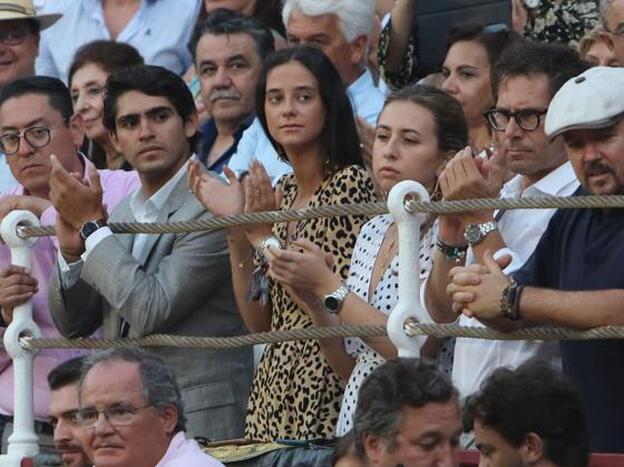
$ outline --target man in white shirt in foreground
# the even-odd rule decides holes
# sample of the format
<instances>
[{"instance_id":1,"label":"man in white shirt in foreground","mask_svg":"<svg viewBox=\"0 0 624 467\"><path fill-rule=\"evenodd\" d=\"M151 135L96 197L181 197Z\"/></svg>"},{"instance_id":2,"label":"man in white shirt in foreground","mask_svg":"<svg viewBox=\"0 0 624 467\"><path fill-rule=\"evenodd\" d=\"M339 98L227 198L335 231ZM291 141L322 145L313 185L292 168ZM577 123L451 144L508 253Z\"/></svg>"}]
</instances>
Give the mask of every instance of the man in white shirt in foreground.
<instances>
[{"instance_id":1,"label":"man in white shirt in foreground","mask_svg":"<svg viewBox=\"0 0 624 467\"><path fill-rule=\"evenodd\" d=\"M137 348L118 348L93 354L85 362L79 387L80 408L77 414L77 418L84 431L83 448L97 467L224 467L221 463L203 452L195 441L186 437L184 407L174 373L160 358Z\"/></svg>"}]
</instances>

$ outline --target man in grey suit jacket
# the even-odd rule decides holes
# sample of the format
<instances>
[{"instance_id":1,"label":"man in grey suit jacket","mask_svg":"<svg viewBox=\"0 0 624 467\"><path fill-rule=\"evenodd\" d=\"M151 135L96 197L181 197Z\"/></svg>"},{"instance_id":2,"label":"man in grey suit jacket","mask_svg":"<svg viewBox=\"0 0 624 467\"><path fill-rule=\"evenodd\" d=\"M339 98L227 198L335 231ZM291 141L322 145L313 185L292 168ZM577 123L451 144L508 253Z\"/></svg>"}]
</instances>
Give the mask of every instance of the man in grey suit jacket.
<instances>
[{"instance_id":1,"label":"man in grey suit jacket","mask_svg":"<svg viewBox=\"0 0 624 467\"><path fill-rule=\"evenodd\" d=\"M178 76L160 67L141 66L119 72L109 77L104 108L104 124L109 129L113 143L138 172L142 185L135 193L121 202L108 218L102 203L98 177L93 173L90 186L82 184L52 157L51 199L59 213L56 227L59 244L58 268L50 283L50 306L55 321L61 332L68 337L86 336L101 325L105 337L140 336L155 333L212 336L227 336L245 333L245 328L238 312L233 294L226 241L223 232L147 235L112 234L105 222L166 222L187 221L212 217L186 188L186 171L197 126L197 116L191 93ZM201 351L166 347L156 350L171 368L175 369L182 391L190 435L216 439L241 437L252 374L252 349Z\"/></svg>"}]
</instances>

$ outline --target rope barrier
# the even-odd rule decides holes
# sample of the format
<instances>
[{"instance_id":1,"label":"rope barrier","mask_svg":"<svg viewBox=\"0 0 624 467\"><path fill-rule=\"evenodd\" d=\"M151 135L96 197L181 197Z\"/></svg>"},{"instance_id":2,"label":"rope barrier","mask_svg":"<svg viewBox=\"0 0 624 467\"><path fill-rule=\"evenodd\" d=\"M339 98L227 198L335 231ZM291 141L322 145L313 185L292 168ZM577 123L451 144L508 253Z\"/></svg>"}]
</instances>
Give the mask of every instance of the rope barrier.
<instances>
[{"instance_id":1,"label":"rope barrier","mask_svg":"<svg viewBox=\"0 0 624 467\"><path fill-rule=\"evenodd\" d=\"M239 214L192 221L168 223L112 223L108 225L114 233L139 233L156 234L179 233L216 230L232 226L238 226L250 224L288 222L327 217L360 215L373 216L388 213L387 205L382 202L356 204L340 204L291 210L269 211ZM610 208L624 208L624 195L609 195L605 196L541 197L475 199L469 200L426 202L410 199L405 202L405 209L411 213L421 212L434 214L457 213L471 211L499 209L509 210L514 209L549 209ZM24 238L50 236L56 235L53 226L34 227L30 226L21 226L18 233Z\"/></svg>"},{"instance_id":2,"label":"rope barrier","mask_svg":"<svg viewBox=\"0 0 624 467\"><path fill-rule=\"evenodd\" d=\"M180 336L156 334L138 338L93 339L89 338L68 339L62 338L36 338L26 337L22 338L22 346L28 350L51 349L103 349L115 347L171 347L205 349L228 349L253 345L312 339L355 337L378 337L387 335L386 327L382 325L361 325L356 326L312 327L307 328L266 332L230 337L208 337ZM460 326L455 324L426 324L408 320L404 327L406 334L411 337L422 335L440 337L455 337L491 340L542 340L546 341L573 340L624 339L624 326L610 326L581 331L567 328L551 327L542 327L528 328L510 332L503 332L483 327Z\"/></svg>"}]
</instances>

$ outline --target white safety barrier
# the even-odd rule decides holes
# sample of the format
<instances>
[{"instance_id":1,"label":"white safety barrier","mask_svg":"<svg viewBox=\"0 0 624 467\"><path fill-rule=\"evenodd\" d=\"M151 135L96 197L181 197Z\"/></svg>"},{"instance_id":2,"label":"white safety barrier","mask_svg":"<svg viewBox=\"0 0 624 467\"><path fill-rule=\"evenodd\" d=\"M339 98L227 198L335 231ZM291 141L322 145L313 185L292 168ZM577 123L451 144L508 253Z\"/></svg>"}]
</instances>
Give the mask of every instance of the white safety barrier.
<instances>
[{"instance_id":1,"label":"white safety barrier","mask_svg":"<svg viewBox=\"0 0 624 467\"><path fill-rule=\"evenodd\" d=\"M428 216L420 212L411 213L406 210L405 202L409 199L417 201L429 201L429 195L422 185L413 181L403 181L395 186L389 195L388 202L389 210L397 222L401 256L399 263L399 301L389 318L387 325L388 333L400 356L419 356L420 349L427 336L410 337L406 334L404 326L406 321L416 319L418 314L423 315L424 311L420 310L414 311L419 306L419 250L421 226ZM32 302L28 301L14 309L13 318L4 335L3 340L6 351L13 360L14 376L14 393L15 399L13 432L9 439L8 453L0 456L0 467L20 467L22 459L34 457L38 452L38 439L34 429L33 385L33 360L37 351L27 350L21 345L20 339L24 337L41 337L40 331L32 318ZM13 211L3 219L0 225L0 234L5 244L11 248L11 260L14 265L30 268L32 251L37 238L23 238L18 235L18 227L31 226L39 226L39 222L35 215L26 211Z\"/></svg>"},{"instance_id":2,"label":"white safety barrier","mask_svg":"<svg viewBox=\"0 0 624 467\"><path fill-rule=\"evenodd\" d=\"M0 455L0 467L20 467L22 459L32 457L39 452L38 439L34 429L33 380L33 360L36 352L24 349L20 344L20 338L25 337L40 337L41 333L38 327L32 319L32 305L31 300L14 308L12 321L7 328L3 337L3 341L6 351L13 360L14 382L14 403L13 432L8 441L8 451L6 455ZM11 248L11 264L27 268L31 267L32 248L37 240L33 238L25 239L17 236L17 226L39 226L39 221L35 215L27 211L13 211L5 217L0 225L0 234L5 244Z\"/></svg>"},{"instance_id":3,"label":"white safety barrier","mask_svg":"<svg viewBox=\"0 0 624 467\"><path fill-rule=\"evenodd\" d=\"M408 320L420 321L417 315L424 316L425 312L421 308L419 299L420 289L420 263L419 258L421 226L427 220L427 215L421 212L411 213L406 210L406 201L410 200L428 202L430 197L427 191L419 182L405 180L399 183L393 187L388 196L388 208L398 227L399 248L400 252L399 263L399 300L389 317L387 324L388 335L395 346L400 357L419 357L421 348L427 338L426 336L419 336L411 337L406 334L404 326Z\"/></svg>"}]
</instances>

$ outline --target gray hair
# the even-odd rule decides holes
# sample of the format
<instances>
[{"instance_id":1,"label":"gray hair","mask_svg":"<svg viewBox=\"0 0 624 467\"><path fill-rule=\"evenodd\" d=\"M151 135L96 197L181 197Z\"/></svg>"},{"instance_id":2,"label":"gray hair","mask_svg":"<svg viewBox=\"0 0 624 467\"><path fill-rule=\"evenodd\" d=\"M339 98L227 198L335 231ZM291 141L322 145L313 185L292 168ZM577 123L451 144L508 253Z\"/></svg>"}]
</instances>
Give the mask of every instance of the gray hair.
<instances>
[{"instance_id":1,"label":"gray hair","mask_svg":"<svg viewBox=\"0 0 624 467\"><path fill-rule=\"evenodd\" d=\"M185 431L186 418L184 414L184 405L174 372L164 363L162 359L154 354L138 348L114 348L96 352L90 355L85 360L79 384L80 399L82 399L82 389L88 372L98 364L107 362L118 361L137 363L139 367L139 372L141 377L143 393L147 403L155 407L174 406L178 413L178 420L174 432Z\"/></svg>"},{"instance_id":2,"label":"gray hair","mask_svg":"<svg viewBox=\"0 0 624 467\"><path fill-rule=\"evenodd\" d=\"M396 358L386 362L375 369L365 380L360 389L353 423L356 448L359 454L365 454L363 442L365 434L369 434L384 441L389 451L393 450L395 446L397 433L403 421L403 408L408 407L421 407L429 403L444 403L458 397L457 392L448 377L443 374L435 363L412 358Z\"/></svg>"},{"instance_id":3,"label":"gray hair","mask_svg":"<svg viewBox=\"0 0 624 467\"><path fill-rule=\"evenodd\" d=\"M368 39L373 32L375 17L374 0L283 0L282 17L284 25L287 27L292 10L296 10L307 16L319 16L329 14L333 14L338 17L342 32L348 42L353 42L358 36L365 35Z\"/></svg>"}]
</instances>

